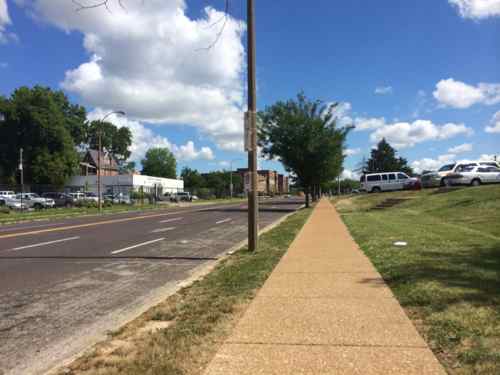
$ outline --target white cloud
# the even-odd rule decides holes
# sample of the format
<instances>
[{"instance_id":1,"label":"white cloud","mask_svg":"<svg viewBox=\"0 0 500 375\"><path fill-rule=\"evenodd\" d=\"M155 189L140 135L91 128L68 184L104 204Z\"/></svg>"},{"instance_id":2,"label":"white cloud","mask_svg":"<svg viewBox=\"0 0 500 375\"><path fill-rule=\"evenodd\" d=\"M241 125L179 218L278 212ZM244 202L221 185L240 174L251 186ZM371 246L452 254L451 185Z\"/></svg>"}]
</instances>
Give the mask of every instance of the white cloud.
<instances>
[{"instance_id":1,"label":"white cloud","mask_svg":"<svg viewBox=\"0 0 500 375\"><path fill-rule=\"evenodd\" d=\"M381 87L376 87L374 93L378 95L386 95L391 94L393 93L393 89L392 86L379 86Z\"/></svg>"},{"instance_id":2,"label":"white cloud","mask_svg":"<svg viewBox=\"0 0 500 375\"><path fill-rule=\"evenodd\" d=\"M360 178L359 174L354 171L348 169L344 169L342 173L340 178L343 180L348 179L352 179L356 180Z\"/></svg>"},{"instance_id":3,"label":"white cloud","mask_svg":"<svg viewBox=\"0 0 500 375\"><path fill-rule=\"evenodd\" d=\"M493 116L490 122L490 125L489 125L485 127L485 131L488 133L500 133L500 110L493 115Z\"/></svg>"},{"instance_id":4,"label":"white cloud","mask_svg":"<svg viewBox=\"0 0 500 375\"><path fill-rule=\"evenodd\" d=\"M386 125L386 121L384 117L378 118L367 118L359 117L354 120L354 124L355 126L354 131L360 131L377 129L382 127Z\"/></svg>"},{"instance_id":5,"label":"white cloud","mask_svg":"<svg viewBox=\"0 0 500 375\"><path fill-rule=\"evenodd\" d=\"M474 131L463 124L448 123L443 125L436 125L427 120L417 120L411 123L405 122L401 122L393 124L384 125L373 132L370 136L370 140L375 143L384 138L395 148L399 148L412 147L418 143L433 140L442 140L451 138L461 134L468 135L472 135Z\"/></svg>"},{"instance_id":6,"label":"white cloud","mask_svg":"<svg viewBox=\"0 0 500 375\"><path fill-rule=\"evenodd\" d=\"M425 158L411 162L411 167L416 171L414 172L420 173L424 171L436 170L445 164L452 163L457 155L451 154L444 154L446 155L441 155L436 159L429 158Z\"/></svg>"},{"instance_id":7,"label":"white cloud","mask_svg":"<svg viewBox=\"0 0 500 375\"><path fill-rule=\"evenodd\" d=\"M75 3L67 0L35 0L29 7L36 17L69 32L74 31L83 33L83 44L90 57L88 61L67 72L61 87L79 95L89 106L124 109L132 119L163 125L171 124L193 126L212 139L223 149L242 150L244 84L242 78L245 62L242 38L246 26L241 22L229 16L220 38L213 48L207 49L215 41L223 23L218 21L224 14L207 6L203 17L196 19L188 17L185 0L130 0L125 3L126 10L121 9L117 2L110 2L111 13L102 8L75 11Z\"/></svg>"},{"instance_id":8,"label":"white cloud","mask_svg":"<svg viewBox=\"0 0 500 375\"><path fill-rule=\"evenodd\" d=\"M15 33L7 31L7 27L12 23L9 14L7 2L6 0L0 0L0 45L8 43L10 41L16 41L19 39Z\"/></svg>"},{"instance_id":9,"label":"white cloud","mask_svg":"<svg viewBox=\"0 0 500 375\"><path fill-rule=\"evenodd\" d=\"M427 158L416 160L411 163L411 167L418 173L420 173L423 171L437 170L442 166L446 164L455 163L453 162L462 163L467 163L481 161L491 161L495 160L495 154L481 154L478 158L472 159L457 159L455 154L446 154L444 155L440 155L437 159Z\"/></svg>"},{"instance_id":10,"label":"white cloud","mask_svg":"<svg viewBox=\"0 0 500 375\"><path fill-rule=\"evenodd\" d=\"M500 0L449 0L449 3L457 8L460 14L463 18L478 19L487 18L489 17L500 16Z\"/></svg>"},{"instance_id":11,"label":"white cloud","mask_svg":"<svg viewBox=\"0 0 500 375\"><path fill-rule=\"evenodd\" d=\"M202 147L199 151L195 147L193 141L187 141L186 145L182 145L174 148L174 153L178 159L187 161L192 160L214 160L214 155L212 151L209 147Z\"/></svg>"},{"instance_id":12,"label":"white cloud","mask_svg":"<svg viewBox=\"0 0 500 375\"><path fill-rule=\"evenodd\" d=\"M450 78L448 79L439 81L433 94L436 100L442 105L457 108L467 108L475 104L493 105L499 103L500 103L500 84L492 83L479 83L478 86L472 86L462 82Z\"/></svg>"},{"instance_id":13,"label":"white cloud","mask_svg":"<svg viewBox=\"0 0 500 375\"><path fill-rule=\"evenodd\" d=\"M8 67L8 63L6 62L0 62L0 68L4 69Z\"/></svg>"},{"instance_id":14,"label":"white cloud","mask_svg":"<svg viewBox=\"0 0 500 375\"><path fill-rule=\"evenodd\" d=\"M132 134L132 144L130 148L131 154L130 160L140 162L144 157L148 149L157 147L168 148L178 160L188 161L200 159L203 160L210 160L214 159L213 151L208 147L203 147L198 150L192 141L188 141L185 145L177 145L172 143L166 138L156 134L139 121L131 120L124 116L110 115L107 120L119 127L128 127ZM108 111L98 108L88 114L88 120L100 120Z\"/></svg>"},{"instance_id":15,"label":"white cloud","mask_svg":"<svg viewBox=\"0 0 500 375\"><path fill-rule=\"evenodd\" d=\"M452 154L457 154L464 153L472 151L473 147L472 144L468 143L466 143L452 147L448 149L448 152Z\"/></svg>"},{"instance_id":16,"label":"white cloud","mask_svg":"<svg viewBox=\"0 0 500 375\"><path fill-rule=\"evenodd\" d=\"M361 151L361 149L359 148L351 149L349 148L344 150L344 155L347 157L359 154Z\"/></svg>"}]
</instances>

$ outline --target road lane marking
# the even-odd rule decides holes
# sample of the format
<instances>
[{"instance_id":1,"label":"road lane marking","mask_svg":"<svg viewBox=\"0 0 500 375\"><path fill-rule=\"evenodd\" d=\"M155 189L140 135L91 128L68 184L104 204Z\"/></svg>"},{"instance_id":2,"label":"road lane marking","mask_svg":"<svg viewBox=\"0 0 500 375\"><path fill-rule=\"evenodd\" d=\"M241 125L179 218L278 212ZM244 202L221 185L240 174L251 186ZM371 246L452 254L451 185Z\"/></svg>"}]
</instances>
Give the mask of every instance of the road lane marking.
<instances>
[{"instance_id":1,"label":"road lane marking","mask_svg":"<svg viewBox=\"0 0 500 375\"><path fill-rule=\"evenodd\" d=\"M73 225L66 226L54 228L50 228L41 230L24 232L18 233L11 233L0 235L0 239L17 237L47 233L61 231L76 229L85 228L108 224L121 223L130 221L146 219L167 216L190 213L199 212L205 212L211 210L215 210L219 208L226 207L237 207L237 204L227 204L225 205L211 205L207 208L198 209L192 210L187 210L157 214L138 216L127 218L119 219L115 219L90 223Z\"/></svg>"},{"instance_id":2,"label":"road lane marking","mask_svg":"<svg viewBox=\"0 0 500 375\"><path fill-rule=\"evenodd\" d=\"M10 249L7 251L17 251L25 249L43 246L58 243L75 240L80 239L79 235L74 237L71 237L57 240L44 242L30 245L22 246Z\"/></svg>"},{"instance_id":3,"label":"road lane marking","mask_svg":"<svg viewBox=\"0 0 500 375\"><path fill-rule=\"evenodd\" d=\"M111 252L112 255L118 254L132 249L148 245L154 243L159 242L165 240L165 238L160 238L158 239L157 239L145 242L128 247L122 249L116 250Z\"/></svg>"},{"instance_id":4,"label":"road lane marking","mask_svg":"<svg viewBox=\"0 0 500 375\"><path fill-rule=\"evenodd\" d=\"M119 219L102 221L90 223L73 225L62 227L45 229L36 231L32 231L19 233L12 233L0 235L0 239L16 237L39 234L51 232L91 227L108 224L120 223L138 220L160 217L175 215L181 212L170 212L166 213L139 216L128 218ZM182 213L191 213L204 211L207 209L197 209L195 210L190 210L182 211ZM213 209L224 206L216 206L209 209Z\"/></svg>"},{"instance_id":5,"label":"road lane marking","mask_svg":"<svg viewBox=\"0 0 500 375\"><path fill-rule=\"evenodd\" d=\"M166 228L159 228L151 231L150 233L159 233L169 231L176 229L176 227L170 227Z\"/></svg>"},{"instance_id":6,"label":"road lane marking","mask_svg":"<svg viewBox=\"0 0 500 375\"><path fill-rule=\"evenodd\" d=\"M179 217L181 218L175 218L164 220L158 222L160 223L167 223L175 221L178 221L183 219L183 217Z\"/></svg>"},{"instance_id":7,"label":"road lane marking","mask_svg":"<svg viewBox=\"0 0 500 375\"><path fill-rule=\"evenodd\" d=\"M228 218L218 221L215 223L216 225L228 222L232 220L231 218Z\"/></svg>"}]
</instances>

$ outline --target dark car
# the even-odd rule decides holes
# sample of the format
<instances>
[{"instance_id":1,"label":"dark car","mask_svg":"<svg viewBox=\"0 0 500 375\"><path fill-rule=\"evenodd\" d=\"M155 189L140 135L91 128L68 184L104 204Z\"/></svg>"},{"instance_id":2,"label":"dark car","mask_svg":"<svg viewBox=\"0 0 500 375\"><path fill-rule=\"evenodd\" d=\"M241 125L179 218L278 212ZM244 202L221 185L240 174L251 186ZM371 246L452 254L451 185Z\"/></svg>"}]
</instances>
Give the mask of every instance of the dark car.
<instances>
[{"instance_id":1,"label":"dark car","mask_svg":"<svg viewBox=\"0 0 500 375\"><path fill-rule=\"evenodd\" d=\"M69 195L65 193L55 192L47 192L40 195L44 198L48 198L53 199L55 203L55 207L72 207L74 204L74 198Z\"/></svg>"}]
</instances>

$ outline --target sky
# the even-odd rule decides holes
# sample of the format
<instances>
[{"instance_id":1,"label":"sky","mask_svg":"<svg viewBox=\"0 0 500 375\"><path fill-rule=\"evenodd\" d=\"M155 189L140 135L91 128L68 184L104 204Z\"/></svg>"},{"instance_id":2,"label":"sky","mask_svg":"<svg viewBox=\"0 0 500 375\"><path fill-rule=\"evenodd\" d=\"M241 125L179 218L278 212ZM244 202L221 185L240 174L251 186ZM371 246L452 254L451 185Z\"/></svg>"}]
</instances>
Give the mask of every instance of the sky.
<instances>
[{"instance_id":1,"label":"sky","mask_svg":"<svg viewBox=\"0 0 500 375\"><path fill-rule=\"evenodd\" d=\"M437 168L450 161L488 159L500 153L500 0L422 0L346 1L318 0L312 6L298 0L256 1L257 59L257 99L259 109L293 97L302 90L309 98L338 103L338 126L355 125L347 139L344 177L355 177L354 170L380 139L386 138L417 172ZM0 95L8 96L19 86L43 85L63 90L71 100L87 107L89 119L97 119L112 110L123 110L127 115L108 118L118 126L129 126L134 137L131 158L139 163L149 147L169 147L177 157L179 169L186 166L204 171L246 166L246 155L243 151L243 113L246 108L246 50L245 0L230 0L229 17L224 16L224 0L122 0L123 8L114 0L109 0L109 10L102 8L79 10L77 4L92 5L99 0L0 0ZM279 162L259 159L260 168L283 170Z\"/></svg>"}]
</instances>

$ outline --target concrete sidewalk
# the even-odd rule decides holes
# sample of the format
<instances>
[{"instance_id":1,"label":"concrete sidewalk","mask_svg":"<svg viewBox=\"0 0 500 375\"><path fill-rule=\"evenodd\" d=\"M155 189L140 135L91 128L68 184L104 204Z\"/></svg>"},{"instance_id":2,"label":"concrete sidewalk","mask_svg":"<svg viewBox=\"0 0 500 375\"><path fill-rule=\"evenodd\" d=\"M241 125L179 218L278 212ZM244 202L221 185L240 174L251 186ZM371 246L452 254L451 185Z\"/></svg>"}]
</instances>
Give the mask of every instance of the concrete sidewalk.
<instances>
[{"instance_id":1,"label":"concrete sidewalk","mask_svg":"<svg viewBox=\"0 0 500 375\"><path fill-rule=\"evenodd\" d=\"M355 243L338 215L328 200L323 199L318 204L307 222L242 318L229 338L223 345L207 369L206 375L223 374L365 374L447 374L418 333L381 277Z\"/></svg>"}]
</instances>

